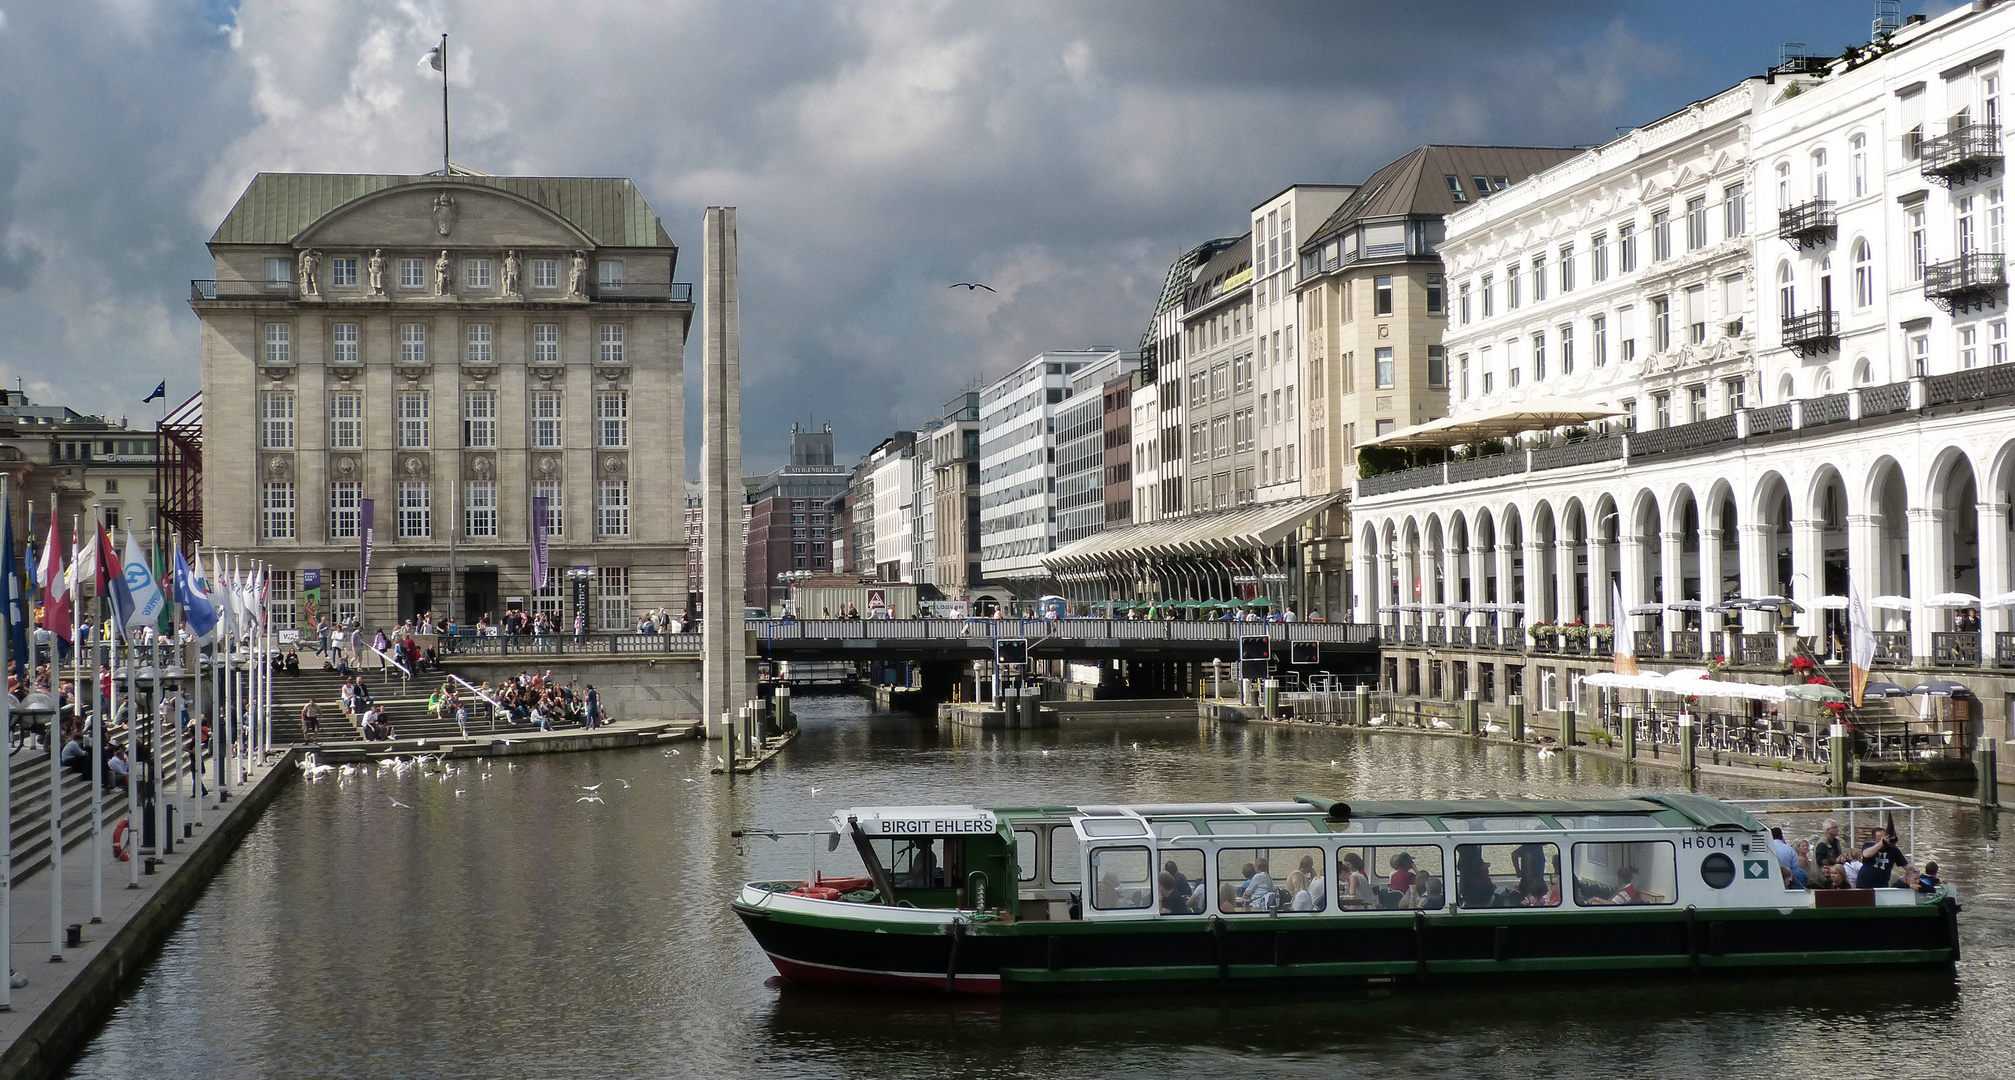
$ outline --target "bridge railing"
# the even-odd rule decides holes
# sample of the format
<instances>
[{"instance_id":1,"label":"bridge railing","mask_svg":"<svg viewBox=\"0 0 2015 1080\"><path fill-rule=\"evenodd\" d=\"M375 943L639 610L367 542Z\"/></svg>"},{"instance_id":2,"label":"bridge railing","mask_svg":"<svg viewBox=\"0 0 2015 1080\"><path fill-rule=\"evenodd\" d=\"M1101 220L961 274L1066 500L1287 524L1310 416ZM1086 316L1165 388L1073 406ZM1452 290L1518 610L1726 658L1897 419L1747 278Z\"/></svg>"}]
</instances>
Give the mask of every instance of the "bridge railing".
<instances>
[{"instance_id":1,"label":"bridge railing","mask_svg":"<svg viewBox=\"0 0 2015 1080\"><path fill-rule=\"evenodd\" d=\"M1374 644L1378 629L1370 624L1201 621L1163 621L1098 618L1028 619L803 620L750 622L748 627L770 641L851 639L945 641L1023 638L1034 640L1051 637L1132 641L1235 641L1238 637L1264 635L1277 642L1304 641L1344 644Z\"/></svg>"},{"instance_id":2,"label":"bridge railing","mask_svg":"<svg viewBox=\"0 0 2015 1080\"><path fill-rule=\"evenodd\" d=\"M702 647L700 633L658 634L619 633L582 635L560 634L545 635L445 636L439 639L439 650L444 657L565 656L595 656L682 653L698 653Z\"/></svg>"}]
</instances>

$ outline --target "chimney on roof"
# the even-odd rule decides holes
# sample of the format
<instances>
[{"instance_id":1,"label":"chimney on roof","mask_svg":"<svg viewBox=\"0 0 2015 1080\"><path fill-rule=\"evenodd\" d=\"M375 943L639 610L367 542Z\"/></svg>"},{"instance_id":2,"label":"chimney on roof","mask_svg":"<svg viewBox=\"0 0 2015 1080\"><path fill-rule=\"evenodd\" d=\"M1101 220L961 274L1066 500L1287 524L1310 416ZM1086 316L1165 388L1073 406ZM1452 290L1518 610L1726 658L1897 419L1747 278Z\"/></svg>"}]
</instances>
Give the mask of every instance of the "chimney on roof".
<instances>
[{"instance_id":1,"label":"chimney on roof","mask_svg":"<svg viewBox=\"0 0 2015 1080\"><path fill-rule=\"evenodd\" d=\"M1926 20L1926 15L1919 13L1906 16L1905 23L1906 26L1913 26L1923 24Z\"/></svg>"}]
</instances>

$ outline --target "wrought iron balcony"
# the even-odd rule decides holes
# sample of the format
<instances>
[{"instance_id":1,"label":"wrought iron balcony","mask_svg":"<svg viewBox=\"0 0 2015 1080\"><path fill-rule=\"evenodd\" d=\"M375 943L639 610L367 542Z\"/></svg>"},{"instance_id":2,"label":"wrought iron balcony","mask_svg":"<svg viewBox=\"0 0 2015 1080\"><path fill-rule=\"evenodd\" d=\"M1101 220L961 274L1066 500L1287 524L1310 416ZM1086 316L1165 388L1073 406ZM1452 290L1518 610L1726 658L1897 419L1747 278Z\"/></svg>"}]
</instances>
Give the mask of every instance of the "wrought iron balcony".
<instances>
[{"instance_id":1,"label":"wrought iron balcony","mask_svg":"<svg viewBox=\"0 0 2015 1080\"><path fill-rule=\"evenodd\" d=\"M198 302L221 301L292 300L296 298L297 287L294 281L221 281L206 279L192 279L191 284L191 300Z\"/></svg>"},{"instance_id":2,"label":"wrought iron balcony","mask_svg":"<svg viewBox=\"0 0 2015 1080\"><path fill-rule=\"evenodd\" d=\"M1836 204L1831 200L1816 199L1779 211L1779 238L1796 243L1801 248L1823 244L1833 240L1837 231Z\"/></svg>"},{"instance_id":3,"label":"wrought iron balcony","mask_svg":"<svg viewBox=\"0 0 2015 1080\"><path fill-rule=\"evenodd\" d=\"M1781 337L1784 345L1794 350L1802 357L1837 349L1839 344L1839 322L1838 313L1827 308L1787 316L1782 320Z\"/></svg>"},{"instance_id":4,"label":"wrought iron balcony","mask_svg":"<svg viewBox=\"0 0 2015 1080\"><path fill-rule=\"evenodd\" d=\"M1999 129L1993 125L1975 123L1953 126L1945 135L1922 142L1919 169L1925 178L1949 187L1991 174L2003 164L2003 156Z\"/></svg>"},{"instance_id":5,"label":"wrought iron balcony","mask_svg":"<svg viewBox=\"0 0 2015 1080\"><path fill-rule=\"evenodd\" d=\"M1953 260L1929 264L1924 267L1924 290L1926 296L1948 312L1959 312L1997 305L2007 297L2008 283L2004 254L1999 253L1973 252Z\"/></svg>"},{"instance_id":6,"label":"wrought iron balcony","mask_svg":"<svg viewBox=\"0 0 2015 1080\"><path fill-rule=\"evenodd\" d=\"M692 284L681 282L677 283L660 281L596 281L589 284L590 297L594 300L603 302L618 301L641 302L692 302Z\"/></svg>"}]
</instances>

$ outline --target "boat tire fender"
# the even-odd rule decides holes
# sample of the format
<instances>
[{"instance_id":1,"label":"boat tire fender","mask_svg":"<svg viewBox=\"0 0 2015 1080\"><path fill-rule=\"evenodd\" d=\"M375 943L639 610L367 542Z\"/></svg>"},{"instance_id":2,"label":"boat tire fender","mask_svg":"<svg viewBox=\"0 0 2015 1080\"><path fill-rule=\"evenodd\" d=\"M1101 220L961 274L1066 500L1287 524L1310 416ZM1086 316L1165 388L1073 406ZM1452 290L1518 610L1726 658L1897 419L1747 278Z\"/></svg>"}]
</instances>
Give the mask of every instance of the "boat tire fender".
<instances>
[{"instance_id":1,"label":"boat tire fender","mask_svg":"<svg viewBox=\"0 0 2015 1080\"><path fill-rule=\"evenodd\" d=\"M1426 941L1428 926L1428 922L1425 912L1416 910L1413 917L1414 945L1417 978L1424 983L1428 976L1428 965Z\"/></svg>"},{"instance_id":2,"label":"boat tire fender","mask_svg":"<svg viewBox=\"0 0 2015 1080\"><path fill-rule=\"evenodd\" d=\"M1696 906L1688 905L1683 912L1690 972L1698 972L1700 968L1700 945L1698 931L1698 911Z\"/></svg>"},{"instance_id":3,"label":"boat tire fender","mask_svg":"<svg viewBox=\"0 0 2015 1080\"><path fill-rule=\"evenodd\" d=\"M840 900L843 894L840 889L829 886L806 885L790 891L790 895L794 895L823 900Z\"/></svg>"},{"instance_id":4,"label":"boat tire fender","mask_svg":"<svg viewBox=\"0 0 2015 1080\"><path fill-rule=\"evenodd\" d=\"M944 929L951 939L949 948L945 984L945 993L950 994L955 992L960 947L966 934L966 924L962 922L953 922Z\"/></svg>"},{"instance_id":5,"label":"boat tire fender","mask_svg":"<svg viewBox=\"0 0 2015 1080\"><path fill-rule=\"evenodd\" d=\"M1228 927L1222 916L1213 915L1209 922L1209 929L1212 936L1214 957L1218 971L1218 981L1220 989L1228 989L1229 983L1228 943L1227 939Z\"/></svg>"}]
</instances>

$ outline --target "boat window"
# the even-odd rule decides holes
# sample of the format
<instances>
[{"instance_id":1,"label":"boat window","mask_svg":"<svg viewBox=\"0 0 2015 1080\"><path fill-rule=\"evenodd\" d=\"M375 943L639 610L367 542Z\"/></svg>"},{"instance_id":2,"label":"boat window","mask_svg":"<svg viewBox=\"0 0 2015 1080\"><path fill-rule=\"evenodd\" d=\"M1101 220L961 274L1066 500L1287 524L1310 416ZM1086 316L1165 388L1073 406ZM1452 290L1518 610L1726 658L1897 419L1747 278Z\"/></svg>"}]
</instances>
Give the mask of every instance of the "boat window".
<instances>
[{"instance_id":1,"label":"boat window","mask_svg":"<svg viewBox=\"0 0 2015 1080\"><path fill-rule=\"evenodd\" d=\"M1157 853L1160 864L1156 883L1160 915L1198 915L1207 913L1206 857L1202 849L1164 848Z\"/></svg>"},{"instance_id":2,"label":"boat window","mask_svg":"<svg viewBox=\"0 0 2015 1080\"><path fill-rule=\"evenodd\" d=\"M1325 911L1329 884L1322 878L1327 857L1320 847L1284 847L1280 848L1226 848L1218 850L1218 910L1225 913L1277 912L1282 914Z\"/></svg>"},{"instance_id":3,"label":"boat window","mask_svg":"<svg viewBox=\"0 0 2015 1080\"><path fill-rule=\"evenodd\" d=\"M1674 845L1668 841L1618 843L1583 843L1573 845L1574 893L1576 903L1587 905L1669 905L1676 902L1676 870Z\"/></svg>"},{"instance_id":4,"label":"boat window","mask_svg":"<svg viewBox=\"0 0 2015 1080\"><path fill-rule=\"evenodd\" d=\"M1217 835L1233 835L1315 834L1318 830L1314 823L1304 818L1271 820L1248 817L1216 820L1206 823L1210 833Z\"/></svg>"},{"instance_id":5,"label":"boat window","mask_svg":"<svg viewBox=\"0 0 2015 1080\"><path fill-rule=\"evenodd\" d=\"M1443 849L1430 843L1401 846L1345 846L1337 854L1338 908L1344 911L1386 910L1439 910L1446 906L1446 882Z\"/></svg>"},{"instance_id":6,"label":"boat window","mask_svg":"<svg viewBox=\"0 0 2015 1080\"><path fill-rule=\"evenodd\" d=\"M1097 838L1145 836L1147 832L1144 823L1132 817L1115 817L1111 818L1083 818L1078 823L1078 827L1086 837Z\"/></svg>"},{"instance_id":7,"label":"boat window","mask_svg":"<svg viewBox=\"0 0 2015 1080\"><path fill-rule=\"evenodd\" d=\"M1058 884L1072 884L1080 882L1080 850L1075 832L1070 828L1059 826L1051 829L1050 842L1049 875L1052 882Z\"/></svg>"},{"instance_id":8,"label":"boat window","mask_svg":"<svg viewBox=\"0 0 2015 1080\"><path fill-rule=\"evenodd\" d=\"M1554 819L1562 828L1582 830L1615 829L1654 829L1664 827L1654 816L1646 814L1589 814L1585 815L1554 815Z\"/></svg>"},{"instance_id":9,"label":"boat window","mask_svg":"<svg viewBox=\"0 0 2015 1080\"><path fill-rule=\"evenodd\" d=\"M1188 820L1164 820L1153 823L1153 833L1159 839L1166 839L1201 835L1205 831L1195 823Z\"/></svg>"},{"instance_id":10,"label":"boat window","mask_svg":"<svg viewBox=\"0 0 2015 1080\"><path fill-rule=\"evenodd\" d=\"M1500 907L1554 907L1561 903L1559 846L1548 843L1523 843L1519 844L1469 844L1457 846L1455 860L1457 901L1462 909Z\"/></svg>"},{"instance_id":11,"label":"boat window","mask_svg":"<svg viewBox=\"0 0 2015 1080\"><path fill-rule=\"evenodd\" d=\"M930 838L902 839L878 838L872 841L878 859L887 870L891 885L897 888L942 888L944 877L942 855L944 841Z\"/></svg>"},{"instance_id":12,"label":"boat window","mask_svg":"<svg viewBox=\"0 0 2015 1080\"><path fill-rule=\"evenodd\" d=\"M1445 831L1484 831L1509 832L1546 830L1550 828L1544 818L1535 816L1500 816L1465 818L1445 817L1441 819Z\"/></svg>"},{"instance_id":13,"label":"boat window","mask_svg":"<svg viewBox=\"0 0 2015 1080\"><path fill-rule=\"evenodd\" d=\"M1036 880L1038 872L1039 838L1035 830L1018 828L1014 832L1016 857L1019 879L1024 882L1031 882Z\"/></svg>"},{"instance_id":14,"label":"boat window","mask_svg":"<svg viewBox=\"0 0 2015 1080\"><path fill-rule=\"evenodd\" d=\"M1091 871L1096 884L1093 890L1093 906L1099 910L1135 910L1148 908L1154 901L1152 874L1152 853L1147 847L1102 847L1092 852Z\"/></svg>"},{"instance_id":15,"label":"boat window","mask_svg":"<svg viewBox=\"0 0 2015 1080\"><path fill-rule=\"evenodd\" d=\"M1433 824L1423 818L1369 818L1365 819L1354 819L1339 826L1331 825L1332 831L1347 833L1413 833L1437 831Z\"/></svg>"}]
</instances>

